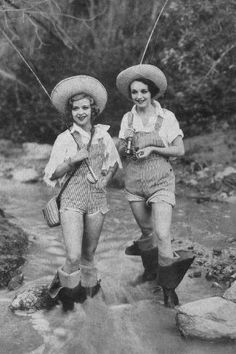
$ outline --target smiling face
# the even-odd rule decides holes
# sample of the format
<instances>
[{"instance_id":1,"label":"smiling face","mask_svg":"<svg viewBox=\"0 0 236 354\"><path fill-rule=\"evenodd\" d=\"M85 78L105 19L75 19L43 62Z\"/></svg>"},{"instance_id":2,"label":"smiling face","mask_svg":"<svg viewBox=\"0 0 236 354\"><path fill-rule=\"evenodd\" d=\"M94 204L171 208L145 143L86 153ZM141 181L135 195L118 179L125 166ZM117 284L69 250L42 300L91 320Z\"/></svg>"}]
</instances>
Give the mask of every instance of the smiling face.
<instances>
[{"instance_id":1,"label":"smiling face","mask_svg":"<svg viewBox=\"0 0 236 354\"><path fill-rule=\"evenodd\" d=\"M74 122L79 126L84 129L89 126L91 125L91 111L92 113L90 101L88 98L82 98L78 100L74 100L72 103L72 117Z\"/></svg>"},{"instance_id":2,"label":"smiling face","mask_svg":"<svg viewBox=\"0 0 236 354\"><path fill-rule=\"evenodd\" d=\"M144 108L148 107L151 103L151 93L149 90L148 85L145 84L139 81L133 81L130 86L130 94L133 101L139 108Z\"/></svg>"}]
</instances>

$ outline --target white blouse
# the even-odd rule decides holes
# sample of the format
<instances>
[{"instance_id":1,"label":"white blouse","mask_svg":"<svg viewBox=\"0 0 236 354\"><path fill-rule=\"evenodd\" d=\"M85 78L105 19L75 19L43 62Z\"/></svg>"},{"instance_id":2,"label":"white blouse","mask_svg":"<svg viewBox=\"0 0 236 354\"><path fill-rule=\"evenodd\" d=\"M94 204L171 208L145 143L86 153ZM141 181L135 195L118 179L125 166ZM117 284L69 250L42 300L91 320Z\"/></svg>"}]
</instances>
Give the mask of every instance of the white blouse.
<instances>
[{"instance_id":1,"label":"white blouse","mask_svg":"<svg viewBox=\"0 0 236 354\"><path fill-rule=\"evenodd\" d=\"M78 147L71 134L68 129L57 136L52 149L50 158L45 168L44 181L50 186L55 187L58 181L60 186L64 181L66 177L65 175L57 180L51 181L50 179L57 167L67 159L73 157L77 152ZM107 171L117 162L120 168L122 168L122 164L119 155L112 138L108 132L107 132L110 127L109 125L96 124L95 127L95 132L92 140L92 144L97 144L98 139L102 138L105 146L105 156L103 165L101 170ZM90 137L90 133L88 133L74 123L71 130L72 133L76 131L81 134L82 143L88 144Z\"/></svg>"},{"instance_id":2,"label":"white blouse","mask_svg":"<svg viewBox=\"0 0 236 354\"><path fill-rule=\"evenodd\" d=\"M136 106L133 106L131 111L133 114L133 127L134 131L138 132L142 131L146 132L150 132L154 130L156 121L158 116L162 116L163 120L161 127L159 131L159 135L162 139L165 146L169 146L177 136L184 136L183 131L180 129L179 124L173 112L170 111L161 107L160 103L158 101L154 101L155 111L156 115L150 116L148 123L144 126L141 119L136 110ZM123 117L119 134L119 138L124 139L126 138L126 133L127 129L130 129L128 122L128 118L129 112L123 116Z\"/></svg>"}]
</instances>

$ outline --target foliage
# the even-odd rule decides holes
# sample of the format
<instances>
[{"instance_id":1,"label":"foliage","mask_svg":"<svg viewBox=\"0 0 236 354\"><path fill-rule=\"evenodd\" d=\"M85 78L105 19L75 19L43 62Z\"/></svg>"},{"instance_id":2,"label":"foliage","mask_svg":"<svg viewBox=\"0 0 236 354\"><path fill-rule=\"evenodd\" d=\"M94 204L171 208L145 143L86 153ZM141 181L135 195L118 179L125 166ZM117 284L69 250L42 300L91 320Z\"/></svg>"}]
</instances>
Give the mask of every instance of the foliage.
<instances>
[{"instance_id":1,"label":"foliage","mask_svg":"<svg viewBox=\"0 0 236 354\"><path fill-rule=\"evenodd\" d=\"M109 93L109 100L106 111L99 120L111 124L113 134L117 134L121 117L132 106L116 91L115 82L117 74L126 67L139 63L149 34L164 1L150 0L146 2L139 0L88 0L33 1L25 0L14 2L9 0L2 2L1 9L2 48L0 52L0 74L2 78L0 96L1 100L0 135L17 140L36 140L42 142L52 142L56 134L63 129L63 123L57 119L58 115L51 106L49 100L17 53L9 46L4 32L24 54L31 63L43 83L49 92L59 80L71 75L84 73L95 76L103 82ZM176 1L170 0L158 24L151 41L144 61L158 66L165 72L168 80L168 91L161 103L175 112L186 134L193 135L212 129L226 121L232 125L234 114L235 80L235 65L233 61L235 52L234 33L234 20L235 0L228 0L225 4L220 0L182 0Z\"/></svg>"}]
</instances>

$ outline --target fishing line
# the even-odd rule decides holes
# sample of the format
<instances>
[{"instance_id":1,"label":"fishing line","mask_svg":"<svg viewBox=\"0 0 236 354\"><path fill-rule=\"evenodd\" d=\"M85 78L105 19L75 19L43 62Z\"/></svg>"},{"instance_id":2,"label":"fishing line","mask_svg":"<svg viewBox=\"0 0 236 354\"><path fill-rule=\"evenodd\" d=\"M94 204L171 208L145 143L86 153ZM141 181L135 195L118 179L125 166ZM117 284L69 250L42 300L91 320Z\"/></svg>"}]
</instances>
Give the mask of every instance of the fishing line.
<instances>
[{"instance_id":1,"label":"fishing line","mask_svg":"<svg viewBox=\"0 0 236 354\"><path fill-rule=\"evenodd\" d=\"M152 30L150 34L147 42L143 53L141 59L140 64L142 64L146 53L150 42L153 34L157 25L158 22L167 4L169 0L166 0L156 20L153 26Z\"/></svg>"},{"instance_id":2,"label":"fishing line","mask_svg":"<svg viewBox=\"0 0 236 354\"><path fill-rule=\"evenodd\" d=\"M28 68L34 76L41 87L50 100L51 103L51 99L50 95L45 87L37 75L34 71L31 66L27 61L23 54L20 51L14 44L4 31L0 28L1 31L4 36L10 44L16 51ZM98 179L95 174L91 166L90 166L88 158L87 157L84 161L89 171L87 177L90 183L94 184L95 183L99 180ZM56 117L65 124L66 124L68 130L70 131L71 135L75 141L77 143L72 133L71 132L69 127L66 121L64 121L64 119L59 116ZM93 135L91 132L91 136L90 141L92 140Z\"/></svg>"},{"instance_id":3,"label":"fishing line","mask_svg":"<svg viewBox=\"0 0 236 354\"><path fill-rule=\"evenodd\" d=\"M47 96L48 96L50 100L51 102L51 99L49 94L45 87L40 80L34 71L29 64L24 56L7 35L4 30L0 29L2 33L7 40L10 44L15 50L24 62L36 79Z\"/></svg>"}]
</instances>

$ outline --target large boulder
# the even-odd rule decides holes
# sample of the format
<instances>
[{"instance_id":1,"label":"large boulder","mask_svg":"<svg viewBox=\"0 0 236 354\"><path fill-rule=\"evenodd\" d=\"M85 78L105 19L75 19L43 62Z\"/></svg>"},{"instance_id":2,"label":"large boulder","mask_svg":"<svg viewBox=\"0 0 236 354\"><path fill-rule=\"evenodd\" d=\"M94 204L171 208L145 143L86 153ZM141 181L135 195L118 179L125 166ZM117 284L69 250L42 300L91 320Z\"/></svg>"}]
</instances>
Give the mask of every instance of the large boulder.
<instances>
[{"instance_id":1,"label":"large boulder","mask_svg":"<svg viewBox=\"0 0 236 354\"><path fill-rule=\"evenodd\" d=\"M23 183L30 183L37 182L40 178L40 173L33 168L18 168L12 172L12 177L13 179Z\"/></svg>"},{"instance_id":2,"label":"large boulder","mask_svg":"<svg viewBox=\"0 0 236 354\"><path fill-rule=\"evenodd\" d=\"M176 315L176 323L178 328L183 336L188 337L198 338L206 340L232 339L236 340L236 304L230 301L228 301L220 297L212 297L210 298L202 299L197 301L191 302L180 307L179 308Z\"/></svg>"},{"instance_id":3,"label":"large boulder","mask_svg":"<svg viewBox=\"0 0 236 354\"><path fill-rule=\"evenodd\" d=\"M234 301L232 302L236 303L236 281L234 281L230 288L226 290L223 296L223 298L225 298L227 300Z\"/></svg>"}]
</instances>

